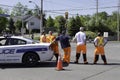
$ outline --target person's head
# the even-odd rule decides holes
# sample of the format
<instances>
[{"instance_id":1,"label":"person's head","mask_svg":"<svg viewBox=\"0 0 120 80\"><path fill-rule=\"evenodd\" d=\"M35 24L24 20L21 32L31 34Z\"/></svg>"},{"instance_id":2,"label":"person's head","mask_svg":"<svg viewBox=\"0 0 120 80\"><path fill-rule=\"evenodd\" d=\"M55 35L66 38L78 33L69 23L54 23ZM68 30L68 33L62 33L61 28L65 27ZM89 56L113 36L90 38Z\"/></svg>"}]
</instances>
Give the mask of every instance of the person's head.
<instances>
[{"instance_id":1,"label":"person's head","mask_svg":"<svg viewBox=\"0 0 120 80\"><path fill-rule=\"evenodd\" d=\"M102 36L102 33L100 32L98 32L97 36Z\"/></svg>"},{"instance_id":2,"label":"person's head","mask_svg":"<svg viewBox=\"0 0 120 80\"><path fill-rule=\"evenodd\" d=\"M80 31L84 31L84 27L80 27Z\"/></svg>"},{"instance_id":3,"label":"person's head","mask_svg":"<svg viewBox=\"0 0 120 80\"><path fill-rule=\"evenodd\" d=\"M49 33L51 36L53 32L51 31L49 31Z\"/></svg>"},{"instance_id":4,"label":"person's head","mask_svg":"<svg viewBox=\"0 0 120 80\"><path fill-rule=\"evenodd\" d=\"M45 35L45 31L42 31L42 35Z\"/></svg>"}]
</instances>

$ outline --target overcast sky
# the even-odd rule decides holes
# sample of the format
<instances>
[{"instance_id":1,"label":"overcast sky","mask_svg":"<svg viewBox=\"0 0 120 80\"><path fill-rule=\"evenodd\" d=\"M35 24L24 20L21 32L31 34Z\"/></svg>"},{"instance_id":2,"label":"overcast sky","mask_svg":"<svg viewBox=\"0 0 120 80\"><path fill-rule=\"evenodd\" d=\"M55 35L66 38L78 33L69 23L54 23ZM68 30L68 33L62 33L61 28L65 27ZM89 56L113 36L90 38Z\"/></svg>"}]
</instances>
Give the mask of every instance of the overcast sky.
<instances>
[{"instance_id":1,"label":"overcast sky","mask_svg":"<svg viewBox=\"0 0 120 80\"><path fill-rule=\"evenodd\" d=\"M96 13L96 2L97 0L43 0L43 10L47 11L46 10L48 11L46 12L45 12L47 16L49 15L53 16L60 15L64 15L64 14L67 10L69 14L71 16L78 14L81 15L85 15L89 14L91 15L95 13ZM10 6L14 6L19 2L20 2L24 5L27 5L28 7L28 8L32 9L36 6L34 5L37 4L40 8L40 4L41 0L32 0L30 1L33 1L35 4L31 3L29 3L30 0L0 0L0 7L11 9L13 7L7 7ZM105 11L109 14L113 13L112 12L117 10L117 7L114 6L118 6L118 0L98 0L98 7L99 7L98 12ZM2 6L4 5L9 5L7 6ZM50 10L52 11L49 11Z\"/></svg>"}]
</instances>

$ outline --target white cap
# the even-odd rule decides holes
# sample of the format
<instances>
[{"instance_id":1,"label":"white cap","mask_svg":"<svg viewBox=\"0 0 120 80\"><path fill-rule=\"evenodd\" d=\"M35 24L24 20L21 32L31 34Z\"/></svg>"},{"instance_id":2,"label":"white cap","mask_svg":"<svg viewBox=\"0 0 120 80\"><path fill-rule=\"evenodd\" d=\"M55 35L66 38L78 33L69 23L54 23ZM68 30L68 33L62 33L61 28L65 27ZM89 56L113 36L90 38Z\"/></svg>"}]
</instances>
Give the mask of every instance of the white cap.
<instances>
[{"instance_id":1,"label":"white cap","mask_svg":"<svg viewBox=\"0 0 120 80\"><path fill-rule=\"evenodd\" d=\"M80 31L84 31L84 27L80 27Z\"/></svg>"}]
</instances>

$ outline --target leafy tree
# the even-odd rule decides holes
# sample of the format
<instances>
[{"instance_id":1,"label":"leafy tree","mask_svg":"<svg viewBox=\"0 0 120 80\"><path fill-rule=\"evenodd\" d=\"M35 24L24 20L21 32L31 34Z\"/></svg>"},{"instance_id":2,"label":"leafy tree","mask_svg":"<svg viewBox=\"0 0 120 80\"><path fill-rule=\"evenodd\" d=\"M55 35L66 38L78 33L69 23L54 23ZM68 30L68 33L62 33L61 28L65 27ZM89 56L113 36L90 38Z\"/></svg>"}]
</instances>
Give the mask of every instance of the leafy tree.
<instances>
[{"instance_id":1,"label":"leafy tree","mask_svg":"<svg viewBox=\"0 0 120 80\"><path fill-rule=\"evenodd\" d=\"M91 18L90 15L83 15L85 16L81 15L80 17L81 23L86 29L87 31L88 29L89 25L88 21L89 22Z\"/></svg>"},{"instance_id":2,"label":"leafy tree","mask_svg":"<svg viewBox=\"0 0 120 80\"><path fill-rule=\"evenodd\" d=\"M70 36L74 36L78 30L76 27L75 21L74 17L73 17L69 19L68 26L68 31Z\"/></svg>"},{"instance_id":3,"label":"leafy tree","mask_svg":"<svg viewBox=\"0 0 120 80\"><path fill-rule=\"evenodd\" d=\"M9 27L8 27L10 31L11 34L14 34L15 32L14 22L12 18L10 18L9 23Z\"/></svg>"},{"instance_id":4,"label":"leafy tree","mask_svg":"<svg viewBox=\"0 0 120 80\"><path fill-rule=\"evenodd\" d=\"M49 27L54 27L54 21L50 15L49 18L47 20L46 26Z\"/></svg>"},{"instance_id":5,"label":"leafy tree","mask_svg":"<svg viewBox=\"0 0 120 80\"><path fill-rule=\"evenodd\" d=\"M11 15L15 16L19 16L24 15L29 11L26 5L25 6L23 5L19 2L13 7L11 14Z\"/></svg>"},{"instance_id":6,"label":"leafy tree","mask_svg":"<svg viewBox=\"0 0 120 80\"><path fill-rule=\"evenodd\" d=\"M62 16L59 16L55 17L55 25L58 29L59 33L60 33L64 30L66 30L65 25L66 21L64 17Z\"/></svg>"},{"instance_id":7,"label":"leafy tree","mask_svg":"<svg viewBox=\"0 0 120 80\"><path fill-rule=\"evenodd\" d=\"M22 22L18 20L18 21L14 23L16 29L16 33L20 33L22 24Z\"/></svg>"},{"instance_id":8,"label":"leafy tree","mask_svg":"<svg viewBox=\"0 0 120 80\"><path fill-rule=\"evenodd\" d=\"M109 16L107 21L105 22L107 23L109 27L112 32L112 35L116 33L117 33L117 12L116 11L112 13L113 14Z\"/></svg>"},{"instance_id":9,"label":"leafy tree","mask_svg":"<svg viewBox=\"0 0 120 80\"><path fill-rule=\"evenodd\" d=\"M0 16L0 32L2 32L6 30L8 23L8 19L5 17ZM5 14L4 9L3 11L1 7L0 9L0 14Z\"/></svg>"},{"instance_id":10,"label":"leafy tree","mask_svg":"<svg viewBox=\"0 0 120 80\"><path fill-rule=\"evenodd\" d=\"M102 12L98 13L98 16L100 19L107 20L108 16L109 15L105 12Z\"/></svg>"},{"instance_id":11,"label":"leafy tree","mask_svg":"<svg viewBox=\"0 0 120 80\"><path fill-rule=\"evenodd\" d=\"M83 26L81 22L81 20L79 16L77 15L75 18L76 29L77 27L78 31L80 27Z\"/></svg>"}]
</instances>

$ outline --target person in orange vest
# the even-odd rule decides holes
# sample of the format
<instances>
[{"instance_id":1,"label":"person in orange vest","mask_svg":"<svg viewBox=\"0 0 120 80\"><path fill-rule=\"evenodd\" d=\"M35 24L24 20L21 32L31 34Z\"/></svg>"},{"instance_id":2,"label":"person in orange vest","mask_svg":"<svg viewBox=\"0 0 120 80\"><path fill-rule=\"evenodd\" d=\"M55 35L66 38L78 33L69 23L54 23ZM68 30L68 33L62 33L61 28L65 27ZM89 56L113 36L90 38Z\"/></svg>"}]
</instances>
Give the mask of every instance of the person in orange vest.
<instances>
[{"instance_id":1,"label":"person in orange vest","mask_svg":"<svg viewBox=\"0 0 120 80\"><path fill-rule=\"evenodd\" d=\"M53 51L56 58L56 63L58 61L59 51L59 47L57 46L59 46L57 41L55 41L56 37L57 36L54 36L52 31L49 31L49 35L47 37L48 41L47 42L51 43L51 47Z\"/></svg>"},{"instance_id":2,"label":"person in orange vest","mask_svg":"<svg viewBox=\"0 0 120 80\"><path fill-rule=\"evenodd\" d=\"M40 43L46 43L47 42L47 38L45 32L43 31L40 37Z\"/></svg>"},{"instance_id":3,"label":"person in orange vest","mask_svg":"<svg viewBox=\"0 0 120 80\"><path fill-rule=\"evenodd\" d=\"M94 44L95 48L94 53L94 62L92 63L96 64L99 58L99 54L100 54L102 59L104 62L104 64L107 64L106 56L105 55L104 46L106 45L107 41L108 40L103 37L101 32L99 32L98 35L94 40Z\"/></svg>"}]
</instances>

